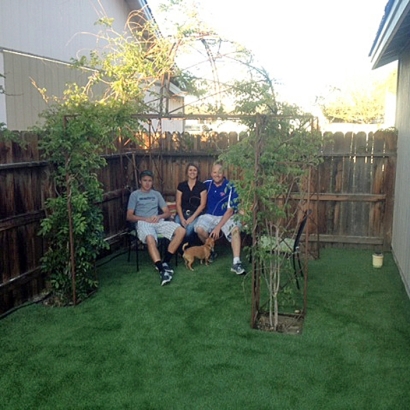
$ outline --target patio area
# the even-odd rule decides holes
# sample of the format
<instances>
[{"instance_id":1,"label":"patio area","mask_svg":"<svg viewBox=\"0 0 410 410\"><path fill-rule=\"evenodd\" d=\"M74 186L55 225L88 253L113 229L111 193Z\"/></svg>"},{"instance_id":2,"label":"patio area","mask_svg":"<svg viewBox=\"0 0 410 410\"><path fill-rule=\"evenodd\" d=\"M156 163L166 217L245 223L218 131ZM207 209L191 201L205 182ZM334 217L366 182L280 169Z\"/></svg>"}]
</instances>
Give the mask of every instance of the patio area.
<instances>
[{"instance_id":1,"label":"patio area","mask_svg":"<svg viewBox=\"0 0 410 410\"><path fill-rule=\"evenodd\" d=\"M210 266L194 264L195 272L187 271L180 258L173 282L168 286L160 287L158 276L145 254L138 274L135 268L135 259L128 263L126 253L99 261L100 289L95 295L76 307L53 308L38 304L23 307L0 321L0 409L58 409L78 408L101 409L389 409L403 409L410 400L410 303L391 254L385 254L383 268L372 268L372 252L363 250L327 249L321 251L321 259L309 261L308 309L301 336L262 332L250 328L251 276L235 276L229 270L232 261L229 250L218 249L219 258Z\"/></svg>"}]
</instances>

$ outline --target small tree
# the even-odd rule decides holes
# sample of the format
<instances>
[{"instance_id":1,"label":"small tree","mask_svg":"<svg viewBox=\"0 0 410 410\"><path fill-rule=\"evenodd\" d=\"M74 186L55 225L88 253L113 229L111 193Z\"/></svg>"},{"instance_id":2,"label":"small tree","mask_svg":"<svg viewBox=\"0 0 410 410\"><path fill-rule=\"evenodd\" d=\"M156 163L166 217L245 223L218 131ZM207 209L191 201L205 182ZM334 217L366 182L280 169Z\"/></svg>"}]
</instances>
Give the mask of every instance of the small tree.
<instances>
[{"instance_id":1,"label":"small tree","mask_svg":"<svg viewBox=\"0 0 410 410\"><path fill-rule=\"evenodd\" d=\"M395 93L397 78L397 72L393 71L384 80L370 82L362 80L359 84L349 86L351 87L340 89L333 86L327 96L318 97L317 101L327 119L331 122L335 122L361 124L379 124L383 123L386 109L386 95Z\"/></svg>"},{"instance_id":2,"label":"small tree","mask_svg":"<svg viewBox=\"0 0 410 410\"><path fill-rule=\"evenodd\" d=\"M49 274L53 291L61 304L74 303L83 299L98 287L98 282L94 272L95 261L100 251L107 246L103 234L102 213L97 204L102 200L102 188L97 176L97 171L107 163L101 155L113 142L122 128L133 125L130 108L121 104L103 105L86 101L74 104L70 101L44 113L45 123L38 131L41 137L41 144L44 154L51 164L56 196L47 200L46 205L47 217L42 220L40 234L46 238L47 249L42 260L42 268Z\"/></svg>"},{"instance_id":3,"label":"small tree","mask_svg":"<svg viewBox=\"0 0 410 410\"><path fill-rule=\"evenodd\" d=\"M284 258L278 247L268 246L262 238L274 238L267 243L278 243L285 237L290 235L295 229L295 218L300 202L291 195L295 190L303 200L306 185L304 180L310 167L318 164L322 139L321 134L314 129L311 116L304 115L297 107L279 103L276 99L271 82L263 71L259 71L263 76L257 81L238 83L234 89L236 101L236 112L254 116L244 121L249 126L249 134L222 156L223 160L237 169L239 176L235 182L240 197L241 219L244 227L253 237L252 249L254 286L258 286L261 277L264 281L268 298L270 328L278 329L280 302L292 296L292 286L284 285L283 274L287 269ZM291 276L285 279L288 284L294 283ZM252 324L255 325L256 317L252 317ZM255 303L259 311L259 299Z\"/></svg>"}]
</instances>

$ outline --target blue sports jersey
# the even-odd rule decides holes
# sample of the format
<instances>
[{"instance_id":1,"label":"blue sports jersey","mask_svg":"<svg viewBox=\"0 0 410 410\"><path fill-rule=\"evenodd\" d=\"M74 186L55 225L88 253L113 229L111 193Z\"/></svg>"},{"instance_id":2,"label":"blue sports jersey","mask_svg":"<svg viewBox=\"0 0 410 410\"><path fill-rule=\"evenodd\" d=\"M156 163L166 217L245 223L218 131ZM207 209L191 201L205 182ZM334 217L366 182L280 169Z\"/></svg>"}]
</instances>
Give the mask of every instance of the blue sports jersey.
<instances>
[{"instance_id":1,"label":"blue sports jersey","mask_svg":"<svg viewBox=\"0 0 410 410\"><path fill-rule=\"evenodd\" d=\"M206 213L216 216L223 216L228 208L232 208L237 209L238 195L236 190L230 182L226 178L225 177L221 186L216 186L212 179L204 181L205 186L206 185L208 194L207 203L207 208Z\"/></svg>"}]
</instances>

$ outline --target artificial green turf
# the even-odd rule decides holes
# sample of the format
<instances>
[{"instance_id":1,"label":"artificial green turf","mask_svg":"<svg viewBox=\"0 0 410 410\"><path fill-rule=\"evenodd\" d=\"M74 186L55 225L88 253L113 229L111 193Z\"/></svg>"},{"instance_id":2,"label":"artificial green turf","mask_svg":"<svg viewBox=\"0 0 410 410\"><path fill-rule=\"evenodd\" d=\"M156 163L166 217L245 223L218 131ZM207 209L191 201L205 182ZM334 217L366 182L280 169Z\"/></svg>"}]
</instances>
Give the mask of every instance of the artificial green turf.
<instances>
[{"instance_id":1,"label":"artificial green turf","mask_svg":"<svg viewBox=\"0 0 410 410\"><path fill-rule=\"evenodd\" d=\"M321 252L321 259L309 263L309 285L308 312L301 335L274 334L250 329L250 276L238 277L230 272L231 259L229 251L223 252L213 264L207 267L195 264L195 272L187 271L181 261L170 286L160 287L158 276L147 259L143 260L141 272L136 274L134 262L127 263L126 255L110 260L99 268L100 290L92 297L74 308L54 308L32 304L0 320L0 409L307 409L406 409L410 403L410 303L391 255L385 255L383 268L374 270L370 251L328 249Z\"/></svg>"}]
</instances>

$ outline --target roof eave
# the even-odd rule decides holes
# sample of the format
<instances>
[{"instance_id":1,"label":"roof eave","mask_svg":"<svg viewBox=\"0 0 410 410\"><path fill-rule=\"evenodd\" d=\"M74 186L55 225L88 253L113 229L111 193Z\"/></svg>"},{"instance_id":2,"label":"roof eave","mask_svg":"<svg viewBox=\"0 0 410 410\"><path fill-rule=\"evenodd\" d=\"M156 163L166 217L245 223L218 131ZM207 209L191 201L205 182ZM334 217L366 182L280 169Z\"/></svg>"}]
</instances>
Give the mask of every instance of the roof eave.
<instances>
[{"instance_id":1,"label":"roof eave","mask_svg":"<svg viewBox=\"0 0 410 410\"><path fill-rule=\"evenodd\" d=\"M131 10L143 10L145 17L148 21L154 20L154 18L151 10L146 0L125 0L125 1L128 5Z\"/></svg>"},{"instance_id":2,"label":"roof eave","mask_svg":"<svg viewBox=\"0 0 410 410\"><path fill-rule=\"evenodd\" d=\"M405 39L407 44L407 36L408 30L404 28L410 23L410 0L389 0L385 8L385 13L381 21L377 34L370 51L369 57L371 58L372 68L375 69L390 63L399 59L400 54L403 48L403 42Z\"/></svg>"}]
</instances>

